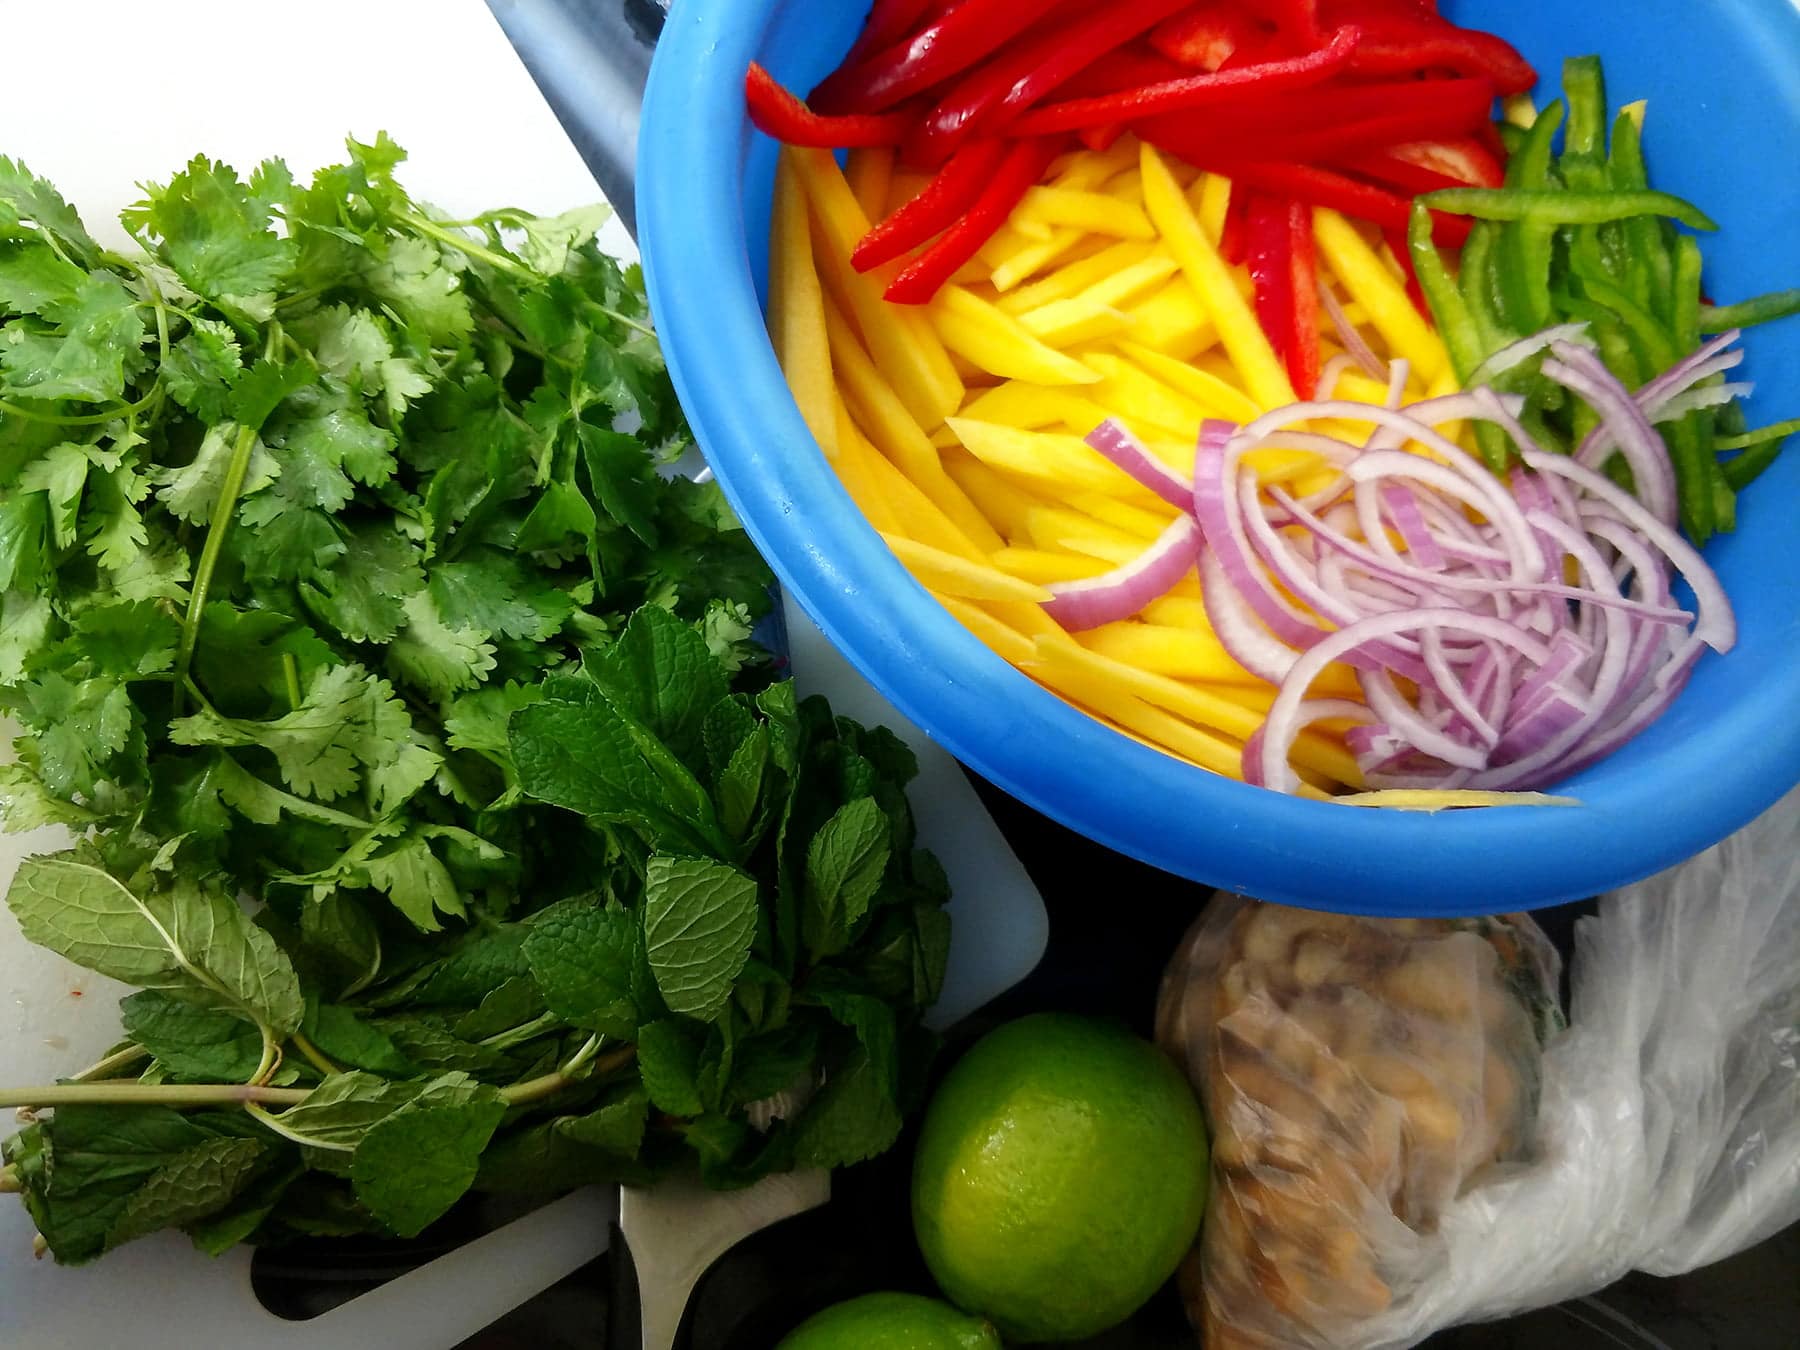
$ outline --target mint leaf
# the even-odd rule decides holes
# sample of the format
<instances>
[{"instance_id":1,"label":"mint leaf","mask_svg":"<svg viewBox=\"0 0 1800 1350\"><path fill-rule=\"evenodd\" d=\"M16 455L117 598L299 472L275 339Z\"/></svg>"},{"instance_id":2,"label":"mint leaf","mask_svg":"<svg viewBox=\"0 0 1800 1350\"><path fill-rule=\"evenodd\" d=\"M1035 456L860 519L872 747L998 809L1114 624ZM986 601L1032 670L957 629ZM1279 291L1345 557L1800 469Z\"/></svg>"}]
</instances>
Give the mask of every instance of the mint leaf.
<instances>
[{"instance_id":1,"label":"mint leaf","mask_svg":"<svg viewBox=\"0 0 1800 1350\"><path fill-rule=\"evenodd\" d=\"M281 1112L277 1118L285 1137L326 1149L355 1148L374 1126L417 1098L428 1088L425 1083L391 1082L369 1072L351 1071L328 1077L300 1103ZM467 1081L462 1074L444 1076L458 1084Z\"/></svg>"},{"instance_id":2,"label":"mint leaf","mask_svg":"<svg viewBox=\"0 0 1800 1350\"><path fill-rule=\"evenodd\" d=\"M509 740L521 787L529 795L608 822L632 825L656 843L725 854L731 847L719 831L709 796L684 765L649 730L598 696L590 703L545 702L522 710L511 720Z\"/></svg>"},{"instance_id":3,"label":"mint leaf","mask_svg":"<svg viewBox=\"0 0 1800 1350\"><path fill-rule=\"evenodd\" d=\"M16 873L6 899L28 939L96 972L147 987L159 987L204 1006L224 1008L263 1024L276 1039L296 1031L305 1012L298 979L288 959L267 933L251 924L236 902L179 881L141 897L99 868L61 856L27 857Z\"/></svg>"},{"instance_id":4,"label":"mint leaf","mask_svg":"<svg viewBox=\"0 0 1800 1350\"><path fill-rule=\"evenodd\" d=\"M357 1069L408 1078L417 1070L383 1031L359 1017L353 1009L337 1004L319 1004L309 1003L301 1031L331 1061Z\"/></svg>"},{"instance_id":5,"label":"mint leaf","mask_svg":"<svg viewBox=\"0 0 1800 1350\"><path fill-rule=\"evenodd\" d=\"M717 794L720 807L721 824L732 838L741 842L753 841L753 827L766 813L759 814L757 808L770 755L770 742L766 726L759 725L742 740L719 776Z\"/></svg>"},{"instance_id":6,"label":"mint leaf","mask_svg":"<svg viewBox=\"0 0 1800 1350\"><path fill-rule=\"evenodd\" d=\"M621 635L612 645L584 655L584 669L609 696L612 703L644 726L689 766L698 764L703 724L709 712L728 692L725 676L699 633L667 611L652 605L636 611Z\"/></svg>"},{"instance_id":7,"label":"mint leaf","mask_svg":"<svg viewBox=\"0 0 1800 1350\"><path fill-rule=\"evenodd\" d=\"M207 1083L248 1081L257 1071L263 1048L262 1036L255 1025L224 1011L197 1006L156 990L146 990L120 1000L121 1020L125 1035L151 1054L175 1078Z\"/></svg>"},{"instance_id":8,"label":"mint leaf","mask_svg":"<svg viewBox=\"0 0 1800 1350\"><path fill-rule=\"evenodd\" d=\"M867 1056L860 1048L833 1072L795 1123L795 1158L803 1166L830 1168L849 1165L875 1156L893 1145L901 1126L901 1116L878 1072L871 1065Z\"/></svg>"},{"instance_id":9,"label":"mint leaf","mask_svg":"<svg viewBox=\"0 0 1800 1350\"><path fill-rule=\"evenodd\" d=\"M166 1228L180 1228L199 1221L227 1207L257 1174L269 1149L262 1141L246 1138L218 1138L199 1144L165 1163L132 1193L107 1232L106 1245L110 1248Z\"/></svg>"},{"instance_id":10,"label":"mint leaf","mask_svg":"<svg viewBox=\"0 0 1800 1350\"><path fill-rule=\"evenodd\" d=\"M881 884L890 855L888 818L874 799L865 797L841 806L814 835L808 846L804 876L803 938L814 956L831 956L842 950Z\"/></svg>"},{"instance_id":11,"label":"mint leaf","mask_svg":"<svg viewBox=\"0 0 1800 1350\"><path fill-rule=\"evenodd\" d=\"M676 1019L665 1019L647 1024L638 1029L637 1060L644 1086L650 1101L658 1110L679 1118L699 1115L703 1109L698 1079L701 1045L699 1037Z\"/></svg>"},{"instance_id":12,"label":"mint leaf","mask_svg":"<svg viewBox=\"0 0 1800 1350\"><path fill-rule=\"evenodd\" d=\"M531 1194L557 1193L576 1186L609 1182L644 1185L654 1177L651 1168L638 1161L651 1105L641 1085L613 1090L601 1107L581 1115L561 1115L497 1137L482 1158L476 1188L486 1191Z\"/></svg>"},{"instance_id":13,"label":"mint leaf","mask_svg":"<svg viewBox=\"0 0 1800 1350\"><path fill-rule=\"evenodd\" d=\"M809 996L816 999L839 1023L855 1032L867 1061L870 1072L891 1101L898 1101L900 1084L897 1022L892 1005L868 993L826 987L807 990Z\"/></svg>"},{"instance_id":14,"label":"mint leaf","mask_svg":"<svg viewBox=\"0 0 1800 1350\"><path fill-rule=\"evenodd\" d=\"M732 867L709 860L656 855L647 864L643 924L646 952L659 989L670 1010L708 1021L726 1006L733 984L747 961L758 915L757 880Z\"/></svg>"},{"instance_id":15,"label":"mint leaf","mask_svg":"<svg viewBox=\"0 0 1800 1350\"><path fill-rule=\"evenodd\" d=\"M759 1101L794 1088L809 1075L818 1053L819 1036L814 1027L796 1021L779 1029L742 1039L734 1048L733 1067L725 1097L727 1104L732 1105Z\"/></svg>"},{"instance_id":16,"label":"mint leaf","mask_svg":"<svg viewBox=\"0 0 1800 1350\"><path fill-rule=\"evenodd\" d=\"M525 958L549 1008L569 1024L627 1040L637 1028L639 1013L632 991L632 976L644 938L637 916L615 904L605 907L586 901L564 901L542 913L532 924L524 943Z\"/></svg>"},{"instance_id":17,"label":"mint leaf","mask_svg":"<svg viewBox=\"0 0 1800 1350\"><path fill-rule=\"evenodd\" d=\"M453 1103L438 1104L439 1097L424 1095L373 1126L355 1149L350 1172L358 1200L397 1236L410 1239L448 1211L468 1190L478 1173L480 1157L507 1109L502 1098L490 1088Z\"/></svg>"}]
</instances>

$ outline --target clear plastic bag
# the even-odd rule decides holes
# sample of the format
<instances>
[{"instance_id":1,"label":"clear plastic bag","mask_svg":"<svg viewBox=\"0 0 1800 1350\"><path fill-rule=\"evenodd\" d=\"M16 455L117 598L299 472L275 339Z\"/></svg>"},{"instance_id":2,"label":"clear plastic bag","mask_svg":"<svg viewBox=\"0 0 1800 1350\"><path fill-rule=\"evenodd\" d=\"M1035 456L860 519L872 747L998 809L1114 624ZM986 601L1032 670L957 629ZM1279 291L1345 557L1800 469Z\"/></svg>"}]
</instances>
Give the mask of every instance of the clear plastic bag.
<instances>
[{"instance_id":1,"label":"clear plastic bag","mask_svg":"<svg viewBox=\"0 0 1800 1350\"><path fill-rule=\"evenodd\" d=\"M1344 1346L1346 1334L1407 1298L1430 1261L1437 1218L1474 1177L1529 1150L1541 1039L1554 1023L1557 958L1535 925L1523 918L1391 921L1315 913L1221 895L1190 934L1165 978L1158 1039L1184 1062L1204 1101L1213 1133L1212 1191L1201 1244L1181 1273L1188 1308L1208 1347Z\"/></svg>"},{"instance_id":2,"label":"clear plastic bag","mask_svg":"<svg viewBox=\"0 0 1800 1350\"><path fill-rule=\"evenodd\" d=\"M1537 1108L1517 1147L1469 1170L1431 1213L1384 1203L1394 1177L1345 1151L1343 1130L1311 1104L1312 1132L1298 1137L1282 1194L1312 1197L1319 1233L1290 1232L1265 1209L1233 1228L1232 1136L1295 1116L1301 1104L1248 1081L1226 1117L1211 1116L1227 1150L1214 1171L1220 1195L1184 1281L1208 1346L1330 1347L1355 1350L1410 1346L1444 1326L1506 1315L1596 1291L1633 1269L1671 1275L1722 1259L1800 1220L1800 791L1738 835L1681 866L1609 897L1577 930L1569 1026L1549 1039L1531 1074ZM1204 1069L1214 1041L1191 1033L1200 985L1222 998L1231 966L1200 962L1208 935L1246 903L1230 899L1208 911L1164 980L1163 1043ZM1309 1301L1249 1296L1287 1269L1316 1278L1293 1250L1324 1251L1334 1242L1364 1254L1389 1297L1354 1305L1329 1286ZM1219 1095L1217 1069L1195 1076L1211 1107ZM1341 1186L1346 1169L1375 1183L1354 1194ZM1491 1135L1464 1150L1465 1161L1501 1139ZM1371 991L1345 991L1347 1009Z\"/></svg>"}]
</instances>

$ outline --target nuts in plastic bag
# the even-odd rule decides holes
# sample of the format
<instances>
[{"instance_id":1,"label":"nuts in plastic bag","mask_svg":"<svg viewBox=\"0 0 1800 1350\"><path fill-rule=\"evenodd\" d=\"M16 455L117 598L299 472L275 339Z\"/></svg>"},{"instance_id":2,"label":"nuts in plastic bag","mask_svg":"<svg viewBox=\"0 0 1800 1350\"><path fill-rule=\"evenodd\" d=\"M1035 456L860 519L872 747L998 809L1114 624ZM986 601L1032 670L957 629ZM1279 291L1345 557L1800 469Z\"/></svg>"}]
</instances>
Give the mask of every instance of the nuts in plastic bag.
<instances>
[{"instance_id":1,"label":"nuts in plastic bag","mask_svg":"<svg viewBox=\"0 0 1800 1350\"><path fill-rule=\"evenodd\" d=\"M1521 915L1473 920L1378 920L1306 911L1220 894L1188 935L1165 974L1158 1012L1158 1040L1185 1067L1205 1106L1213 1137L1212 1193L1201 1242L1181 1271L1190 1316L1210 1350L1256 1347L1343 1347L1358 1344L1357 1328L1382 1314L1425 1272L1436 1217L1467 1187L1496 1167L1530 1156L1542 1041L1557 1024L1558 958L1535 924Z\"/></svg>"}]
</instances>

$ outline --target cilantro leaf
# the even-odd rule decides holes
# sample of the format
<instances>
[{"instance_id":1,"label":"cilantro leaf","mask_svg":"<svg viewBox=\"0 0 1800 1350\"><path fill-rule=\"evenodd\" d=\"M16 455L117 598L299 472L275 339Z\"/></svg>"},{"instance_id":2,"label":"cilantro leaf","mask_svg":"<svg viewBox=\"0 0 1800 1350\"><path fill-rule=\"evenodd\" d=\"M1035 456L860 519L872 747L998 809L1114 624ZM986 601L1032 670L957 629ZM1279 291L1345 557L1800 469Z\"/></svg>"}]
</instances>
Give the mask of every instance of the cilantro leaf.
<instances>
[{"instance_id":1,"label":"cilantro leaf","mask_svg":"<svg viewBox=\"0 0 1800 1350\"><path fill-rule=\"evenodd\" d=\"M315 584L303 583L299 589L311 609L351 642L388 642L395 636L405 619L404 602L424 586L425 580L418 547L387 525L370 523L354 526L344 539L345 551L338 563Z\"/></svg>"},{"instance_id":2,"label":"cilantro leaf","mask_svg":"<svg viewBox=\"0 0 1800 1350\"><path fill-rule=\"evenodd\" d=\"M148 200L125 213L128 225L144 230L157 244L157 253L196 294L255 320L266 320L272 314L275 295L297 262L297 248L292 240L278 236L270 226L270 203L254 198L229 166L197 155L182 171L172 176L166 185L148 185Z\"/></svg>"},{"instance_id":3,"label":"cilantro leaf","mask_svg":"<svg viewBox=\"0 0 1800 1350\"><path fill-rule=\"evenodd\" d=\"M160 372L164 387L176 402L209 424L223 420L235 385L245 374L241 361L241 349L234 330L226 323L204 318L193 318L187 332L172 344L168 357L163 361Z\"/></svg>"}]
</instances>

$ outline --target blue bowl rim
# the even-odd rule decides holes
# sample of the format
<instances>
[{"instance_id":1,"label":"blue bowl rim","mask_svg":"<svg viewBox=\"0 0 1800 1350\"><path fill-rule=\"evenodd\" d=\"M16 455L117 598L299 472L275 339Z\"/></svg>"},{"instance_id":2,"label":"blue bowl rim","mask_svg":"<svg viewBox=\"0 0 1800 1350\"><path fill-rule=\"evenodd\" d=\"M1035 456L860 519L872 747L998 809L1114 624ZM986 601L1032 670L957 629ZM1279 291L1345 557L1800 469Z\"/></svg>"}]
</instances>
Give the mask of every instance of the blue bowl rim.
<instances>
[{"instance_id":1,"label":"blue bowl rim","mask_svg":"<svg viewBox=\"0 0 1800 1350\"><path fill-rule=\"evenodd\" d=\"M716 475L755 542L824 633L892 703L969 766L1023 801L1118 851L1207 884L1310 907L1369 913L1454 915L1538 907L1592 895L1649 875L1716 842L1755 817L1797 781L1800 736L1800 706L1800 622L1786 650L1797 658L1774 712L1747 698L1716 715L1703 745L1671 744L1660 750L1657 774L1591 768L1568 786L1585 804L1575 808L1504 808L1433 815L1366 811L1287 797L1206 773L1123 736L1043 690L996 657L912 579L848 499L790 398L766 335L747 249L743 202L746 128L741 74L760 49L773 6L744 0L683 0L672 9L652 64L639 140L638 228L651 299L676 387ZM1678 798L1667 785L1687 779L1704 789Z\"/></svg>"}]
</instances>

